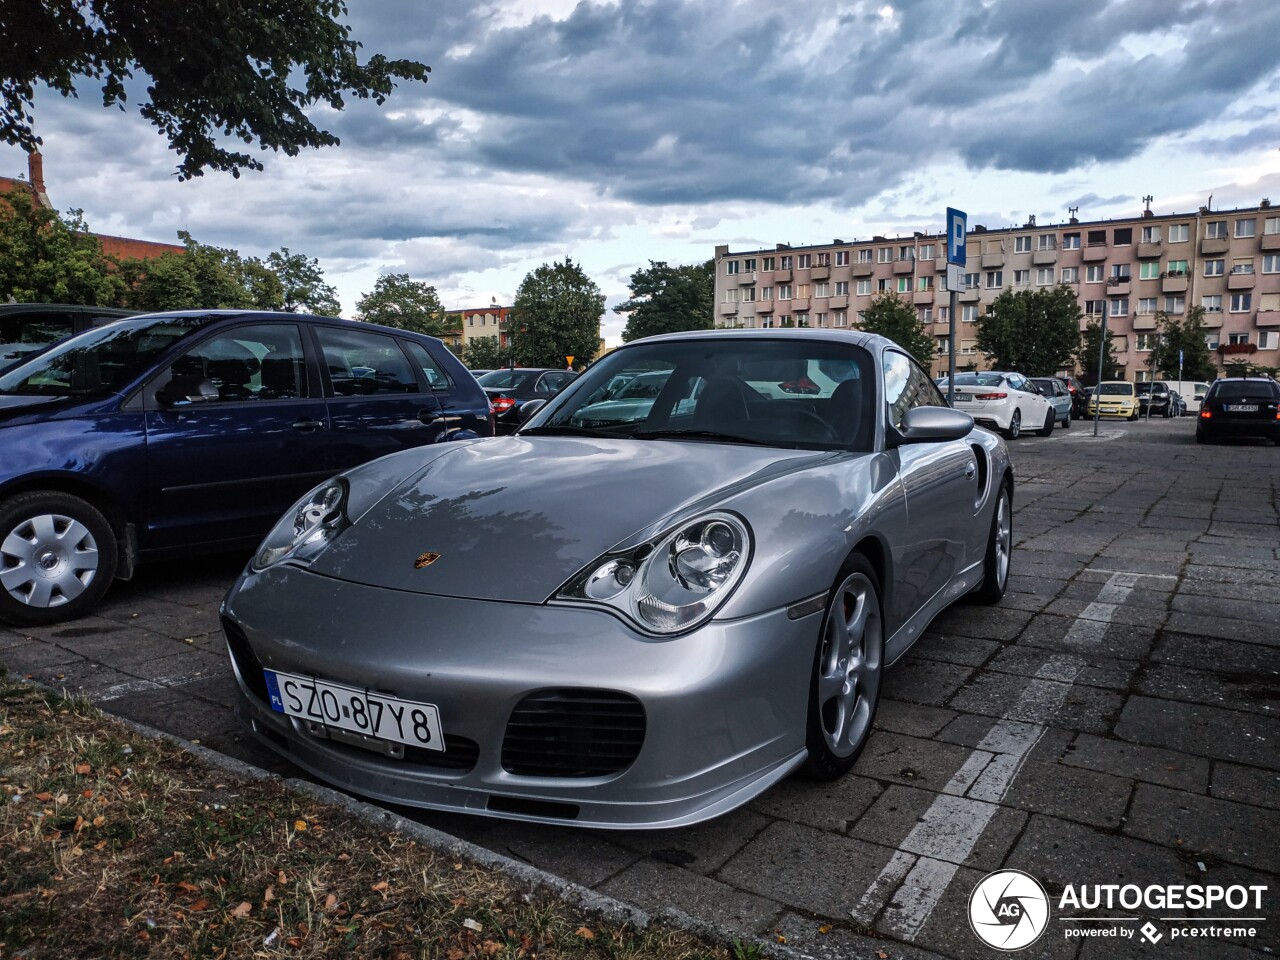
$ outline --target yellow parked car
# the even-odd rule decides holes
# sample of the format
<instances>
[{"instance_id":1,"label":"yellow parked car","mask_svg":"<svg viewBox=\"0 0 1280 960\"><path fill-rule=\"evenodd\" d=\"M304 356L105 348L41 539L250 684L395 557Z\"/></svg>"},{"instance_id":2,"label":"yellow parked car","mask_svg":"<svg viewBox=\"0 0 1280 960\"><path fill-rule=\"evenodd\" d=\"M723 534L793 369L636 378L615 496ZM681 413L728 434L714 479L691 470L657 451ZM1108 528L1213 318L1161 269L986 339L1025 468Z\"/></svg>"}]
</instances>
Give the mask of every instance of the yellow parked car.
<instances>
[{"instance_id":1,"label":"yellow parked car","mask_svg":"<svg viewBox=\"0 0 1280 960\"><path fill-rule=\"evenodd\" d=\"M1101 406L1100 416L1105 417L1123 417L1129 420L1137 420L1139 415L1139 403L1134 384L1127 381L1104 381L1095 387L1089 401L1088 416L1093 417L1097 411L1100 402Z\"/></svg>"}]
</instances>

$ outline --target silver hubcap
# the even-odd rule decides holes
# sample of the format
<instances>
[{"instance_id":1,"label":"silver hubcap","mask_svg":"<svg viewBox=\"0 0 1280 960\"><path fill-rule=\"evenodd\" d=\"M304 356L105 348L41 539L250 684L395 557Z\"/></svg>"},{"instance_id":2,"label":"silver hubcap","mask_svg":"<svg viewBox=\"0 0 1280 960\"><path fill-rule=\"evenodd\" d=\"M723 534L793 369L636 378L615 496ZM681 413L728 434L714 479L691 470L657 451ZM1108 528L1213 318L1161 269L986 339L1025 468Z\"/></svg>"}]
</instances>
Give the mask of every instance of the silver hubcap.
<instances>
[{"instance_id":1,"label":"silver hubcap","mask_svg":"<svg viewBox=\"0 0 1280 960\"><path fill-rule=\"evenodd\" d=\"M837 757L847 757L859 746L869 728L880 682L882 650L882 625L874 587L865 575L856 572L845 580L837 590L829 609L818 667L818 710L827 747Z\"/></svg>"},{"instance_id":2,"label":"silver hubcap","mask_svg":"<svg viewBox=\"0 0 1280 960\"><path fill-rule=\"evenodd\" d=\"M79 521L65 515L43 514L22 521L8 533L0 544L0 584L12 598L28 606L45 608L63 605L77 598L94 579L100 563L96 542L87 528Z\"/></svg>"},{"instance_id":3,"label":"silver hubcap","mask_svg":"<svg viewBox=\"0 0 1280 960\"><path fill-rule=\"evenodd\" d=\"M1010 423L1010 433L1016 438L1020 432L1020 411L1015 411Z\"/></svg>"},{"instance_id":4,"label":"silver hubcap","mask_svg":"<svg viewBox=\"0 0 1280 960\"><path fill-rule=\"evenodd\" d=\"M1010 565L1011 543L1011 520L1008 507L1008 495L1003 493L998 497L995 533L995 571L998 583L1003 588L1007 581Z\"/></svg>"}]
</instances>

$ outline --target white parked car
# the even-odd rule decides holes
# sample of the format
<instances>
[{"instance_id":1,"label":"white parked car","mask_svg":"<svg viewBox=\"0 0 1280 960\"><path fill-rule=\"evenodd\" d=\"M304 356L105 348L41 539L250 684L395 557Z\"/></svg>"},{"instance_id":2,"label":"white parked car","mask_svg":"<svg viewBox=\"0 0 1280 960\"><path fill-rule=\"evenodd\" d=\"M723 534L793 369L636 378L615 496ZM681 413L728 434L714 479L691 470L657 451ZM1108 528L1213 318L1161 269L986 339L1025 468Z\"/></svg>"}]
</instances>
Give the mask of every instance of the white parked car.
<instances>
[{"instance_id":1,"label":"white parked car","mask_svg":"<svg viewBox=\"0 0 1280 960\"><path fill-rule=\"evenodd\" d=\"M1199 415L1201 404L1209 388L1210 384L1206 382L1196 381L1168 381L1169 389L1180 394L1185 402L1187 415Z\"/></svg>"},{"instance_id":2,"label":"white parked car","mask_svg":"<svg viewBox=\"0 0 1280 960\"><path fill-rule=\"evenodd\" d=\"M956 374L954 408L970 414L979 425L999 430L1007 439L1016 439L1024 429L1034 430L1041 436L1052 435L1057 416L1052 405L1027 378L1016 372L983 371ZM939 388L946 394L949 386L944 378Z\"/></svg>"}]
</instances>

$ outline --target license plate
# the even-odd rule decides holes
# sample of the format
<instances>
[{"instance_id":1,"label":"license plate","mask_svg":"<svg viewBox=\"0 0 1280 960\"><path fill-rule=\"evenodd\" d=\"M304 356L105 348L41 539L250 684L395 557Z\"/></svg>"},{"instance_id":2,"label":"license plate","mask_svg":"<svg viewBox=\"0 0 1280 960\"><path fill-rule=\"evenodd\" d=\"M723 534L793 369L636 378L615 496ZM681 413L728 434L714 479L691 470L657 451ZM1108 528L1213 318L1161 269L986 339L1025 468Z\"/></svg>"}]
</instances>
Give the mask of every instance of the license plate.
<instances>
[{"instance_id":1,"label":"license plate","mask_svg":"<svg viewBox=\"0 0 1280 960\"><path fill-rule=\"evenodd\" d=\"M438 751L446 750L437 707L432 704L403 700L351 686L264 669L272 709L280 713L354 733Z\"/></svg>"},{"instance_id":2,"label":"license plate","mask_svg":"<svg viewBox=\"0 0 1280 960\"><path fill-rule=\"evenodd\" d=\"M1226 405L1225 409L1230 412L1257 412L1259 409L1259 405L1255 404L1236 404L1232 405Z\"/></svg>"}]
</instances>

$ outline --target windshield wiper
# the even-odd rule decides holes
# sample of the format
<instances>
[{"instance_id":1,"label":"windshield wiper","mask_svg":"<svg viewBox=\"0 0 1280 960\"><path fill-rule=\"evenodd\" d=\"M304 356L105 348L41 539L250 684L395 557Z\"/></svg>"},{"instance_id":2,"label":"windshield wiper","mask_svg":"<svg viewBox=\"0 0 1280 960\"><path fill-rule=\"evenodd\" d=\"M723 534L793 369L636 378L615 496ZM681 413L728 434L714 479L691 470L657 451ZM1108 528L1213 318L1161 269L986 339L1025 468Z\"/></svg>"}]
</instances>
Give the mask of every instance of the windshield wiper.
<instances>
[{"instance_id":1,"label":"windshield wiper","mask_svg":"<svg viewBox=\"0 0 1280 960\"><path fill-rule=\"evenodd\" d=\"M612 431L558 424L556 425L547 425L520 430L519 435L523 436L552 435L617 438L627 435Z\"/></svg>"},{"instance_id":2,"label":"windshield wiper","mask_svg":"<svg viewBox=\"0 0 1280 960\"><path fill-rule=\"evenodd\" d=\"M753 445L774 446L775 444L766 441L753 438L707 430L681 429L638 431L631 436L640 439L699 439Z\"/></svg>"}]
</instances>

